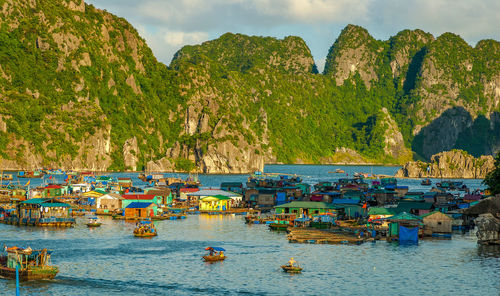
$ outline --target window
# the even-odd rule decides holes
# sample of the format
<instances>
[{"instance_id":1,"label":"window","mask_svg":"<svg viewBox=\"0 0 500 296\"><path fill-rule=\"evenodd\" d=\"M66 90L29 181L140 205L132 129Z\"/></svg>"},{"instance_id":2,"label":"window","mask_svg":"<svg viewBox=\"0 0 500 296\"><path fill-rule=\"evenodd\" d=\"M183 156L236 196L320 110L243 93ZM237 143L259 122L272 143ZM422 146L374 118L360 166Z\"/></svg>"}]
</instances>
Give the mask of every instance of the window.
<instances>
[{"instance_id":1,"label":"window","mask_svg":"<svg viewBox=\"0 0 500 296\"><path fill-rule=\"evenodd\" d=\"M438 225L442 225L442 222L437 222Z\"/></svg>"}]
</instances>

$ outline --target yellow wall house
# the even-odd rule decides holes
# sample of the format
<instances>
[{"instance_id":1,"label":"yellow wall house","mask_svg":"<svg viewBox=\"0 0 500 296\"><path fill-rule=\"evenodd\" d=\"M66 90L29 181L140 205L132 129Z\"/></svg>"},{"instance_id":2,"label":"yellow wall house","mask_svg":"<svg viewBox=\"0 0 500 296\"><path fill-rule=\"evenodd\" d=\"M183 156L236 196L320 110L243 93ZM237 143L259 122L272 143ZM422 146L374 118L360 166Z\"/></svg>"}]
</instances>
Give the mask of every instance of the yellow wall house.
<instances>
[{"instance_id":1,"label":"yellow wall house","mask_svg":"<svg viewBox=\"0 0 500 296\"><path fill-rule=\"evenodd\" d=\"M216 195L212 196L208 196L200 199L199 204L199 209L202 211L225 211L230 209L231 199L231 198L226 196L220 195Z\"/></svg>"}]
</instances>

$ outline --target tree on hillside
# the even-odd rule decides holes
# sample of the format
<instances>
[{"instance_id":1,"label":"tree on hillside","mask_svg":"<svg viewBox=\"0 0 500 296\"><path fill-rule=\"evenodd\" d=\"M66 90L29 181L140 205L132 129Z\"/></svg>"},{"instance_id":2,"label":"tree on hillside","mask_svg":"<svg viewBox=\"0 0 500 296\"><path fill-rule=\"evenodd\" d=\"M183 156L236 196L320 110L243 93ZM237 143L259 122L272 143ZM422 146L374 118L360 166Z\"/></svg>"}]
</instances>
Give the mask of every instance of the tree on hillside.
<instances>
[{"instance_id":1,"label":"tree on hillside","mask_svg":"<svg viewBox=\"0 0 500 296\"><path fill-rule=\"evenodd\" d=\"M486 184L491 192L492 195L500 194L500 151L496 154L495 161L495 169L488 173L483 181L483 184Z\"/></svg>"}]
</instances>

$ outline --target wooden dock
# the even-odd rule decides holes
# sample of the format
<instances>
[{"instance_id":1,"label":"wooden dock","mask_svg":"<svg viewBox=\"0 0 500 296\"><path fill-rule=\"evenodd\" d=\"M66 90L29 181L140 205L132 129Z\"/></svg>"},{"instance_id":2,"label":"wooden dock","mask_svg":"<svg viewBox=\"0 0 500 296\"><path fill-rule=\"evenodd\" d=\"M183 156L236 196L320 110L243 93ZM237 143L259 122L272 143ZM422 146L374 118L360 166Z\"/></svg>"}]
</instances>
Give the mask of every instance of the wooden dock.
<instances>
[{"instance_id":1,"label":"wooden dock","mask_svg":"<svg viewBox=\"0 0 500 296\"><path fill-rule=\"evenodd\" d=\"M289 228L289 232L287 236L290 243L300 243L323 244L360 244L364 242L364 239L353 236L338 233L328 230L322 230L311 228Z\"/></svg>"}]
</instances>

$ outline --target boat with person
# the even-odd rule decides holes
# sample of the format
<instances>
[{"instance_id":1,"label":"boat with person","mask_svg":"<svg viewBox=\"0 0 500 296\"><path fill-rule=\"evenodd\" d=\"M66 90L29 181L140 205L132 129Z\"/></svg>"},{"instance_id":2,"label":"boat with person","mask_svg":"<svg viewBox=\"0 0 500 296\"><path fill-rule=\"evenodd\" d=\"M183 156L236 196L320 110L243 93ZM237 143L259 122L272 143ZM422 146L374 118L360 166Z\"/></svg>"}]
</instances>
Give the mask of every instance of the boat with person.
<instances>
[{"instance_id":1,"label":"boat with person","mask_svg":"<svg viewBox=\"0 0 500 296\"><path fill-rule=\"evenodd\" d=\"M428 178L427 178L423 180L422 179L421 184L423 186L428 186L432 185L432 181Z\"/></svg>"},{"instance_id":2,"label":"boat with person","mask_svg":"<svg viewBox=\"0 0 500 296\"><path fill-rule=\"evenodd\" d=\"M53 252L46 249L38 250L34 250L29 247L24 249L15 246L9 248L5 247L5 252L8 254L0 256L0 277L10 279L16 279L16 266L18 269L19 275L19 279L24 281L31 280L53 279L57 274L59 270L57 266L51 266L51 253Z\"/></svg>"},{"instance_id":3,"label":"boat with person","mask_svg":"<svg viewBox=\"0 0 500 296\"><path fill-rule=\"evenodd\" d=\"M100 227L102 224L102 223L98 221L97 217L90 217L88 222L86 223L87 227L92 228Z\"/></svg>"},{"instance_id":4,"label":"boat with person","mask_svg":"<svg viewBox=\"0 0 500 296\"><path fill-rule=\"evenodd\" d=\"M137 237L152 237L157 236L157 231L152 221L148 220L137 221L136 227L133 232L134 236Z\"/></svg>"},{"instance_id":5,"label":"boat with person","mask_svg":"<svg viewBox=\"0 0 500 296\"><path fill-rule=\"evenodd\" d=\"M282 265L281 268L282 268L284 272L291 273L301 273L303 269L302 269L294 259L293 256L288 262L286 265Z\"/></svg>"},{"instance_id":6,"label":"boat with person","mask_svg":"<svg viewBox=\"0 0 500 296\"><path fill-rule=\"evenodd\" d=\"M226 259L227 258L224 253L226 251L224 248L218 247L208 247L204 249L209 252L208 254L202 257L203 258L205 262L213 262L222 261Z\"/></svg>"}]
</instances>

